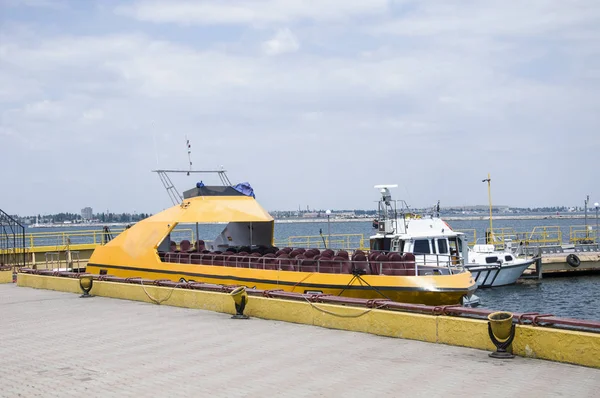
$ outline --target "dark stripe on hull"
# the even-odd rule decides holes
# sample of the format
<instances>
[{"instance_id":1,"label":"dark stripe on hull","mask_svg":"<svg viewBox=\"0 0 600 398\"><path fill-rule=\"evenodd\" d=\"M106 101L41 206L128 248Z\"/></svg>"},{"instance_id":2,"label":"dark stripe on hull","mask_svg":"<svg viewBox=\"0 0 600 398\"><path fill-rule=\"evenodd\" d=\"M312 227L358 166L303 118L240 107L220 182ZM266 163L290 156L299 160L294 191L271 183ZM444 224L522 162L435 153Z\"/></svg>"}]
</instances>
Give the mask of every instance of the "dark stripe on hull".
<instances>
[{"instance_id":1,"label":"dark stripe on hull","mask_svg":"<svg viewBox=\"0 0 600 398\"><path fill-rule=\"evenodd\" d=\"M506 266L499 267L489 267L477 265L469 267L469 266L464 267L473 274L476 281L479 279L479 275L483 272L487 272L483 282L478 286L482 288L489 287L493 287L494 283L502 271L525 266L529 267L531 265L536 261L532 260L525 263L514 264ZM491 282L487 284L487 281L492 271L496 271L494 275ZM505 286L504 284L500 286Z\"/></svg>"}]
</instances>

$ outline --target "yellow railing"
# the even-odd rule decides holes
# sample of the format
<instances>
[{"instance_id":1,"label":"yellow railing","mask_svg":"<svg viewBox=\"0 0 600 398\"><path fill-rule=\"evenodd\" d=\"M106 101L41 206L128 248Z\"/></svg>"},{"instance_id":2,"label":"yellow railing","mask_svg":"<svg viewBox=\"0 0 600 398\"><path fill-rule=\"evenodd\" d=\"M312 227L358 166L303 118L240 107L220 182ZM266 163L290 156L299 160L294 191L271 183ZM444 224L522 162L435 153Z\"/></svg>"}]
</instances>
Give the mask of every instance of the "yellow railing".
<instances>
[{"instance_id":1,"label":"yellow railing","mask_svg":"<svg viewBox=\"0 0 600 398\"><path fill-rule=\"evenodd\" d=\"M490 236L489 237L489 242L481 242L486 243L492 244L496 246L503 246L507 240L514 240L518 237L516 232L513 228L505 227L503 228L493 228L491 231L488 227L486 230L486 237Z\"/></svg>"},{"instance_id":2,"label":"yellow railing","mask_svg":"<svg viewBox=\"0 0 600 398\"><path fill-rule=\"evenodd\" d=\"M577 244L596 243L598 240L598 230L591 225L585 226L584 224L579 226L571 226L569 236L569 242L573 244Z\"/></svg>"},{"instance_id":3,"label":"yellow railing","mask_svg":"<svg viewBox=\"0 0 600 398\"><path fill-rule=\"evenodd\" d=\"M25 235L25 247L31 249L38 247L66 247L67 243L70 245L79 245L83 244L94 245L106 244L107 239L114 238L122 232L124 228L113 229L108 232L101 230L62 231L44 232L38 232ZM178 241L185 239L189 239L191 243L195 241L195 233L193 229L176 229L172 232L172 236ZM0 236L0 245L3 247L9 247L8 243L12 243L12 239L8 239L4 236ZM106 237L108 233L110 237ZM2 242L7 240L10 242Z\"/></svg>"},{"instance_id":4,"label":"yellow railing","mask_svg":"<svg viewBox=\"0 0 600 398\"><path fill-rule=\"evenodd\" d=\"M45 247L49 246L54 247L62 247L68 244L71 245L86 244L99 245L105 243L105 234L107 233L102 230L80 230L82 231L38 232L25 235L25 246L30 249L38 247ZM125 229L121 229L111 230L109 233L113 238ZM9 238L9 242L1 242L2 240L7 240L7 237L0 237L1 244L11 243Z\"/></svg>"},{"instance_id":5,"label":"yellow railing","mask_svg":"<svg viewBox=\"0 0 600 398\"><path fill-rule=\"evenodd\" d=\"M507 227L503 228L495 228L490 232L488 227L485 232L486 236L490 236L490 244L501 247L509 240L516 243L522 243L526 245L558 245L562 244L562 232L559 226L537 226L532 231L522 232L517 232L512 228ZM471 246L477 243L487 243L484 237L481 242L477 242L477 237L476 230L472 229L464 229L455 231L465 233L468 239L468 245ZM578 239L578 242L585 238L585 232L577 231L573 230L572 235L572 239Z\"/></svg>"},{"instance_id":6,"label":"yellow railing","mask_svg":"<svg viewBox=\"0 0 600 398\"><path fill-rule=\"evenodd\" d=\"M558 245L562 244L562 232L559 226L536 226L531 232L517 233L516 240L526 245Z\"/></svg>"},{"instance_id":7,"label":"yellow railing","mask_svg":"<svg viewBox=\"0 0 600 398\"><path fill-rule=\"evenodd\" d=\"M454 231L464 233L467 239L467 243L469 246L473 246L477 241L477 233L476 229L457 229Z\"/></svg>"},{"instance_id":8,"label":"yellow railing","mask_svg":"<svg viewBox=\"0 0 600 398\"><path fill-rule=\"evenodd\" d=\"M275 246L282 247L299 247L326 248L351 250L358 249L369 249L369 240L365 238L363 234L332 234L330 240L328 235L296 236L291 236L285 239L275 240Z\"/></svg>"}]
</instances>

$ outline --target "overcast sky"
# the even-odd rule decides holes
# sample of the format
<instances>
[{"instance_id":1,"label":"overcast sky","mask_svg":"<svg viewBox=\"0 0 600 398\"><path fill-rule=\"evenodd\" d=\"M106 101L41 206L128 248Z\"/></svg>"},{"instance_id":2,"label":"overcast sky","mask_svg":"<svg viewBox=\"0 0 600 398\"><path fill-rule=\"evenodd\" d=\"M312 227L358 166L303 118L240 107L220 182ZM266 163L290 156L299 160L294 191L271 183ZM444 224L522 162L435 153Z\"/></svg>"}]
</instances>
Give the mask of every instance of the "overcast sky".
<instances>
[{"instance_id":1,"label":"overcast sky","mask_svg":"<svg viewBox=\"0 0 600 398\"><path fill-rule=\"evenodd\" d=\"M191 140L193 168L203 169L226 168L232 182L249 181L262 205L269 210L307 208L373 208L378 197L374 184L399 184L392 194L415 207L433 205L439 198L442 206L487 204L487 188L481 180L491 173L493 203L516 206L580 205L589 193L591 202L600 201L600 2L596 0L516 1L460 0L420 1L345 0L168 1L0 0L0 209L23 215L79 210L90 205L97 212L156 212L172 204L152 168L188 168L186 136ZM183 176L175 181L181 191L195 185L196 178Z\"/></svg>"}]
</instances>

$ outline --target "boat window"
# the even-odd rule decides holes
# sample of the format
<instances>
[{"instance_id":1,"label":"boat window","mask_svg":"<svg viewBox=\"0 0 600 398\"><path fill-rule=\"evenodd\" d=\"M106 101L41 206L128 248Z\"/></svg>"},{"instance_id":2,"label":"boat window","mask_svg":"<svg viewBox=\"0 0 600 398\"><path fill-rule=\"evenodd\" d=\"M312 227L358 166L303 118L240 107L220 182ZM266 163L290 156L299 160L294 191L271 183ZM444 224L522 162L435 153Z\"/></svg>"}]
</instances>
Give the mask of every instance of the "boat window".
<instances>
[{"instance_id":1,"label":"boat window","mask_svg":"<svg viewBox=\"0 0 600 398\"><path fill-rule=\"evenodd\" d=\"M459 237L457 240L458 245L458 249L459 253L462 253L463 249L463 242L461 238Z\"/></svg>"},{"instance_id":2,"label":"boat window","mask_svg":"<svg viewBox=\"0 0 600 398\"><path fill-rule=\"evenodd\" d=\"M383 248L381 248L385 251L390 251L391 249L391 243L392 239L390 238L384 238L383 241Z\"/></svg>"},{"instance_id":3,"label":"boat window","mask_svg":"<svg viewBox=\"0 0 600 398\"><path fill-rule=\"evenodd\" d=\"M430 253L430 249L429 240L415 240L414 243L414 247L413 252L419 254L428 254Z\"/></svg>"},{"instance_id":4,"label":"boat window","mask_svg":"<svg viewBox=\"0 0 600 398\"><path fill-rule=\"evenodd\" d=\"M495 263L498 262L498 257L496 256L489 256L491 257L486 257L486 263L489 264Z\"/></svg>"},{"instance_id":5,"label":"boat window","mask_svg":"<svg viewBox=\"0 0 600 398\"><path fill-rule=\"evenodd\" d=\"M432 239L431 242L431 253L436 254L437 252L435 241L435 239Z\"/></svg>"},{"instance_id":6,"label":"boat window","mask_svg":"<svg viewBox=\"0 0 600 398\"><path fill-rule=\"evenodd\" d=\"M437 239L438 251L439 254L448 254L448 245L446 239Z\"/></svg>"},{"instance_id":7,"label":"boat window","mask_svg":"<svg viewBox=\"0 0 600 398\"><path fill-rule=\"evenodd\" d=\"M382 239L371 239L370 244L370 246L371 250L375 250L378 251L383 249Z\"/></svg>"},{"instance_id":8,"label":"boat window","mask_svg":"<svg viewBox=\"0 0 600 398\"><path fill-rule=\"evenodd\" d=\"M171 249L171 234L168 234L161 242L158 246L158 249L157 247L158 252L162 252L165 253L170 251Z\"/></svg>"},{"instance_id":9,"label":"boat window","mask_svg":"<svg viewBox=\"0 0 600 398\"><path fill-rule=\"evenodd\" d=\"M455 238L449 238L449 246L451 254L455 255L458 254L457 245L457 239Z\"/></svg>"},{"instance_id":10,"label":"boat window","mask_svg":"<svg viewBox=\"0 0 600 398\"><path fill-rule=\"evenodd\" d=\"M505 261L512 261L513 259L514 258L510 255L506 255L505 257Z\"/></svg>"},{"instance_id":11,"label":"boat window","mask_svg":"<svg viewBox=\"0 0 600 398\"><path fill-rule=\"evenodd\" d=\"M405 242L404 240L399 240L398 245L398 252L402 253L404 252Z\"/></svg>"}]
</instances>

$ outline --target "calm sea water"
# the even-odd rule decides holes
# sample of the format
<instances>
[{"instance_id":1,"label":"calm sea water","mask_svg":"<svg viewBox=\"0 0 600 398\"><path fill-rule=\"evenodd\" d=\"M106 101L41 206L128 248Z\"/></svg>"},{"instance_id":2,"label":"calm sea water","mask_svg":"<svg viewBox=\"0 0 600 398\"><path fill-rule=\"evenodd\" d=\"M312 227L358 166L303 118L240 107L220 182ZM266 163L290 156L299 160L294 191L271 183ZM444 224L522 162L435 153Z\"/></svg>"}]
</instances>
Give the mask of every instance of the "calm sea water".
<instances>
[{"instance_id":1,"label":"calm sea water","mask_svg":"<svg viewBox=\"0 0 600 398\"><path fill-rule=\"evenodd\" d=\"M600 320L600 275L592 276L561 277L545 278L541 281L529 280L505 287L488 289L480 289L475 293L481 298L481 306L485 308L518 312L529 312L550 313L558 316L585 319ZM279 241L295 236L319 236L320 230L325 237L330 229L331 234L362 234L366 238L375 232L370 221L360 222L307 222L275 223L275 239ZM570 225L583 225L584 221L569 219L535 220L527 220L494 220L494 228L512 228L518 232L532 231L535 226L559 226L563 232L563 239L568 240ZM490 225L488 220L476 220L474 221L451 221L447 223L454 229L476 229L478 237L483 237L485 229ZM199 225L199 236L210 240L222 231L223 225ZM87 226L75 226L67 228L29 228L26 232L70 232L93 229ZM82 237L78 239L72 237L73 243L90 238ZM590 219L587 224L595 226L595 219ZM101 230L100 226L93 228Z\"/></svg>"}]
</instances>

